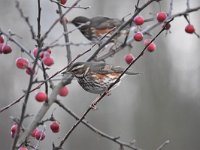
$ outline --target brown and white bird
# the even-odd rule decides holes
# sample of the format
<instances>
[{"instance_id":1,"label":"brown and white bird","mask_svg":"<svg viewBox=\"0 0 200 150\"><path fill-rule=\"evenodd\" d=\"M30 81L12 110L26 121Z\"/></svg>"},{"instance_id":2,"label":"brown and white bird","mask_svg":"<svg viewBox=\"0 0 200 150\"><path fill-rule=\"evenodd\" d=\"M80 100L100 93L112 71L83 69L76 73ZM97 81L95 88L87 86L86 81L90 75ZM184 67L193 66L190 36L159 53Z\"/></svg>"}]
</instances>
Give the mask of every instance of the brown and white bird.
<instances>
[{"instance_id":1,"label":"brown and white bird","mask_svg":"<svg viewBox=\"0 0 200 150\"><path fill-rule=\"evenodd\" d=\"M91 41L98 41L102 39L103 37L105 38L109 38L114 30L120 26L123 22L124 21L115 18L101 17L100 16L98 17L88 18L83 16L79 16L75 18L70 22L75 25L86 38Z\"/></svg>"},{"instance_id":2,"label":"brown and white bird","mask_svg":"<svg viewBox=\"0 0 200 150\"><path fill-rule=\"evenodd\" d=\"M74 63L69 69L68 72L72 73L76 78L77 78L78 82L83 89L91 93L97 94L101 94L106 91L111 84L115 82L122 73L124 70L124 68L117 66L110 65L103 62L76 62L78 63ZM125 74L130 75L137 75L138 73L129 72L125 72Z\"/></svg>"}]
</instances>

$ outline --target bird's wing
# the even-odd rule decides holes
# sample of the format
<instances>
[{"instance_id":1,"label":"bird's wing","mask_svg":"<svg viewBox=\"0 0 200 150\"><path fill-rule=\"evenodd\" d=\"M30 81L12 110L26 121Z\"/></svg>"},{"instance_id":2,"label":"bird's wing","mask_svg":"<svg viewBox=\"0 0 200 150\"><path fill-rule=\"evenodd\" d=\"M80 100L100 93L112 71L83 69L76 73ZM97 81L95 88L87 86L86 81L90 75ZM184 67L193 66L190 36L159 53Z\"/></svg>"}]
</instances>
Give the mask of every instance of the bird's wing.
<instances>
[{"instance_id":1,"label":"bird's wing","mask_svg":"<svg viewBox=\"0 0 200 150\"><path fill-rule=\"evenodd\" d=\"M95 17L91 19L91 26L96 28L97 29L112 29L112 28L120 26L122 23L122 21L118 19L114 19L106 17Z\"/></svg>"}]
</instances>

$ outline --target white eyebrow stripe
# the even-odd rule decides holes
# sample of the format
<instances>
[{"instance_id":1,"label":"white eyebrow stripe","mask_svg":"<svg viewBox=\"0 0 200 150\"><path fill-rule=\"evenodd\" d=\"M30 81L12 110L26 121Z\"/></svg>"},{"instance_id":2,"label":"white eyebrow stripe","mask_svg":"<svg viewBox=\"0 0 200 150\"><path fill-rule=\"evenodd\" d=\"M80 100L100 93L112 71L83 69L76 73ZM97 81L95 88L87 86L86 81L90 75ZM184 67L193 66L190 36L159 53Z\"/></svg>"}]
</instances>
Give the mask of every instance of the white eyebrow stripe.
<instances>
[{"instance_id":1,"label":"white eyebrow stripe","mask_svg":"<svg viewBox=\"0 0 200 150\"><path fill-rule=\"evenodd\" d=\"M88 66L84 74L84 76L87 75L88 72L90 68Z\"/></svg>"},{"instance_id":2,"label":"white eyebrow stripe","mask_svg":"<svg viewBox=\"0 0 200 150\"><path fill-rule=\"evenodd\" d=\"M84 65L85 64L77 66L76 67L71 70L76 70L83 67Z\"/></svg>"}]
</instances>

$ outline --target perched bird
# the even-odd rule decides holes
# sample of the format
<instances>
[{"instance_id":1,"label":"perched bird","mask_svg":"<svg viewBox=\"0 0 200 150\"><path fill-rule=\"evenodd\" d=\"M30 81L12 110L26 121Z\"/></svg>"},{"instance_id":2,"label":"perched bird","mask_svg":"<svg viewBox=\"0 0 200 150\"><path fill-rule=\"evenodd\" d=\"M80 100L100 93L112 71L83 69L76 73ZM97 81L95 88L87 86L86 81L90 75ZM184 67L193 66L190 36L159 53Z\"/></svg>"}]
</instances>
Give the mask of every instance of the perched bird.
<instances>
[{"instance_id":1,"label":"perched bird","mask_svg":"<svg viewBox=\"0 0 200 150\"><path fill-rule=\"evenodd\" d=\"M109 86L116 81L116 80L121 74L124 70L124 69L119 66L114 66L107 64L103 62L76 62L78 63L74 63L69 69L68 72L69 72L77 78L78 82L83 89L91 93L97 94L101 94L106 91ZM139 73L128 72L124 73L130 75L135 75Z\"/></svg>"},{"instance_id":2,"label":"perched bird","mask_svg":"<svg viewBox=\"0 0 200 150\"><path fill-rule=\"evenodd\" d=\"M100 17L89 18L81 16L79 16L75 18L70 22L75 25L86 38L91 41L98 41L102 39L100 38L109 38L111 36L112 32L113 31L123 23L123 21L118 19L105 17Z\"/></svg>"}]
</instances>

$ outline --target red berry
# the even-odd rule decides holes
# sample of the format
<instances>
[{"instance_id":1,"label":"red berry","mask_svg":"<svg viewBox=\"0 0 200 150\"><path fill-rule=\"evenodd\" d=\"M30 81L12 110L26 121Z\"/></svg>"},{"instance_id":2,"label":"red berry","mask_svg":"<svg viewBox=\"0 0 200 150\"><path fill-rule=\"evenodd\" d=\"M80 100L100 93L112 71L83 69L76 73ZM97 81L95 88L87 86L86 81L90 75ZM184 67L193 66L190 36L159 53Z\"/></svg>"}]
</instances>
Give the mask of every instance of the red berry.
<instances>
[{"instance_id":1,"label":"red berry","mask_svg":"<svg viewBox=\"0 0 200 150\"><path fill-rule=\"evenodd\" d=\"M136 16L133 21L135 21L133 22L137 25L142 25L144 22L144 18L141 16Z\"/></svg>"},{"instance_id":2,"label":"red berry","mask_svg":"<svg viewBox=\"0 0 200 150\"><path fill-rule=\"evenodd\" d=\"M37 57L38 49L39 48L34 48L33 50L33 54L35 58ZM42 52L41 51L39 55L40 57L40 58L44 57L42 56Z\"/></svg>"},{"instance_id":3,"label":"red berry","mask_svg":"<svg viewBox=\"0 0 200 150\"><path fill-rule=\"evenodd\" d=\"M37 132L36 130L35 137L37 140L43 140L45 137L46 136L44 132L40 130L38 130Z\"/></svg>"},{"instance_id":4,"label":"red berry","mask_svg":"<svg viewBox=\"0 0 200 150\"><path fill-rule=\"evenodd\" d=\"M129 64L134 60L135 60L134 56L130 53L126 55L125 54L124 58L127 64Z\"/></svg>"},{"instance_id":5,"label":"red berry","mask_svg":"<svg viewBox=\"0 0 200 150\"><path fill-rule=\"evenodd\" d=\"M43 52L44 51L40 52L40 54L39 55L41 59L44 57L44 52L49 52L47 53L51 54L51 49L49 49L47 50ZM34 48L33 50L33 54L35 58L36 57L38 52L38 48Z\"/></svg>"},{"instance_id":6,"label":"red berry","mask_svg":"<svg viewBox=\"0 0 200 150\"><path fill-rule=\"evenodd\" d=\"M29 75L34 74L36 72L32 69L34 68L28 67L26 69L26 73Z\"/></svg>"},{"instance_id":7,"label":"red berry","mask_svg":"<svg viewBox=\"0 0 200 150\"><path fill-rule=\"evenodd\" d=\"M143 34L141 32L137 32L134 36L134 40L136 41L140 41L143 40Z\"/></svg>"},{"instance_id":8,"label":"red berry","mask_svg":"<svg viewBox=\"0 0 200 150\"><path fill-rule=\"evenodd\" d=\"M33 51L34 58L35 57L36 57L38 52L38 48L34 48Z\"/></svg>"},{"instance_id":9,"label":"red berry","mask_svg":"<svg viewBox=\"0 0 200 150\"><path fill-rule=\"evenodd\" d=\"M60 0L60 2L62 5L66 4L67 0Z\"/></svg>"},{"instance_id":10,"label":"red berry","mask_svg":"<svg viewBox=\"0 0 200 150\"><path fill-rule=\"evenodd\" d=\"M155 51L157 47L156 47L155 43L151 43L147 48L148 51L151 52Z\"/></svg>"},{"instance_id":11,"label":"red berry","mask_svg":"<svg viewBox=\"0 0 200 150\"><path fill-rule=\"evenodd\" d=\"M50 55L51 53L52 52L50 48L48 49L44 52L48 52Z\"/></svg>"},{"instance_id":12,"label":"red berry","mask_svg":"<svg viewBox=\"0 0 200 150\"><path fill-rule=\"evenodd\" d=\"M4 43L4 39L1 35L0 38L0 43Z\"/></svg>"},{"instance_id":13,"label":"red berry","mask_svg":"<svg viewBox=\"0 0 200 150\"><path fill-rule=\"evenodd\" d=\"M69 92L69 91L68 87L65 86L63 87L59 90L59 95L65 97L63 96L67 96Z\"/></svg>"},{"instance_id":14,"label":"red berry","mask_svg":"<svg viewBox=\"0 0 200 150\"><path fill-rule=\"evenodd\" d=\"M167 13L163 11L157 13L157 18L158 22L164 22L165 21L167 17Z\"/></svg>"},{"instance_id":15,"label":"red berry","mask_svg":"<svg viewBox=\"0 0 200 150\"><path fill-rule=\"evenodd\" d=\"M35 136L36 132L40 129L36 128L32 131L31 136L33 137L37 136L36 135Z\"/></svg>"},{"instance_id":16,"label":"red berry","mask_svg":"<svg viewBox=\"0 0 200 150\"><path fill-rule=\"evenodd\" d=\"M52 57L45 57L42 59L43 63L47 66L50 66L54 64L54 61Z\"/></svg>"},{"instance_id":17,"label":"red berry","mask_svg":"<svg viewBox=\"0 0 200 150\"><path fill-rule=\"evenodd\" d=\"M25 147L21 147L17 150L29 150Z\"/></svg>"},{"instance_id":18,"label":"red berry","mask_svg":"<svg viewBox=\"0 0 200 150\"><path fill-rule=\"evenodd\" d=\"M171 24L169 23L165 24L167 23L164 23L163 26L165 29L165 30L169 30L171 26Z\"/></svg>"},{"instance_id":19,"label":"red berry","mask_svg":"<svg viewBox=\"0 0 200 150\"><path fill-rule=\"evenodd\" d=\"M150 39L147 39L144 41L144 45L147 46L149 44L149 46L147 47L147 49L149 52L152 52L155 51L157 47L156 46L154 42L150 43L151 40ZM150 44L149 43L150 43Z\"/></svg>"},{"instance_id":20,"label":"red berry","mask_svg":"<svg viewBox=\"0 0 200 150\"><path fill-rule=\"evenodd\" d=\"M27 68L29 63L28 60L28 59L20 57L16 59L16 64L17 68L22 69L23 69Z\"/></svg>"},{"instance_id":21,"label":"red berry","mask_svg":"<svg viewBox=\"0 0 200 150\"><path fill-rule=\"evenodd\" d=\"M11 132L10 131L11 135L11 136L13 139L16 134L18 126L19 125L15 124L13 125L12 125L10 130Z\"/></svg>"},{"instance_id":22,"label":"red berry","mask_svg":"<svg viewBox=\"0 0 200 150\"><path fill-rule=\"evenodd\" d=\"M192 24L188 24L185 28L185 32L186 32L190 34L194 33L195 31L195 29L193 25Z\"/></svg>"},{"instance_id":23,"label":"red berry","mask_svg":"<svg viewBox=\"0 0 200 150\"><path fill-rule=\"evenodd\" d=\"M50 127L52 131L52 132L57 133L58 133L60 129L60 125L59 122L55 121L53 121L50 125Z\"/></svg>"},{"instance_id":24,"label":"red berry","mask_svg":"<svg viewBox=\"0 0 200 150\"><path fill-rule=\"evenodd\" d=\"M0 46L0 53L8 54L12 52L12 51L11 47L5 44L1 43Z\"/></svg>"},{"instance_id":25,"label":"red berry","mask_svg":"<svg viewBox=\"0 0 200 150\"><path fill-rule=\"evenodd\" d=\"M48 97L46 93L44 92L39 92L35 95L35 99L39 102L42 102L47 101Z\"/></svg>"},{"instance_id":26,"label":"red berry","mask_svg":"<svg viewBox=\"0 0 200 150\"><path fill-rule=\"evenodd\" d=\"M148 44L152 41L149 39L145 39L144 41L144 45L147 46L147 44Z\"/></svg>"},{"instance_id":27,"label":"red berry","mask_svg":"<svg viewBox=\"0 0 200 150\"><path fill-rule=\"evenodd\" d=\"M47 51L46 51L42 53L44 59L46 57L50 57L50 54L52 54Z\"/></svg>"}]
</instances>

